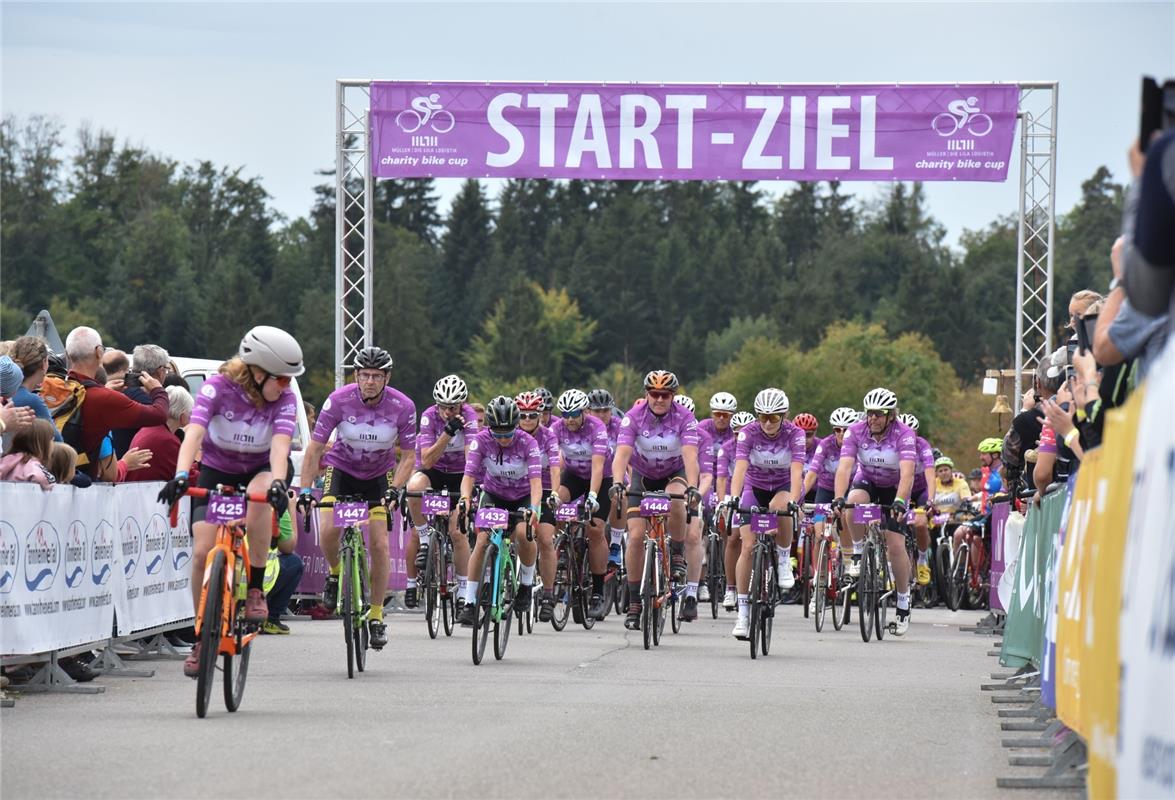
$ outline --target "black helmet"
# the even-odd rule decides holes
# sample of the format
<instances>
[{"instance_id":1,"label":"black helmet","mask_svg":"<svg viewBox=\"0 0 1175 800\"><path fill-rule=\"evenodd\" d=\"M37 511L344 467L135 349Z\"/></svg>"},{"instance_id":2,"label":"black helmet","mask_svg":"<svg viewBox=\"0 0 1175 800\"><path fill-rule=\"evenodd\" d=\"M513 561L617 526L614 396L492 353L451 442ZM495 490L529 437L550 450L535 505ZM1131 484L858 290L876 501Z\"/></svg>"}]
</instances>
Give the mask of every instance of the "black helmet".
<instances>
[{"instance_id":1,"label":"black helmet","mask_svg":"<svg viewBox=\"0 0 1175 800\"><path fill-rule=\"evenodd\" d=\"M372 369L390 372L393 365L393 359L390 353L379 347L372 346L361 349L356 355L353 366L356 371L363 369Z\"/></svg>"},{"instance_id":2,"label":"black helmet","mask_svg":"<svg viewBox=\"0 0 1175 800\"><path fill-rule=\"evenodd\" d=\"M47 374L65 378L68 373L68 368L66 360L63 355L54 353L49 353L48 358L48 367Z\"/></svg>"},{"instance_id":3,"label":"black helmet","mask_svg":"<svg viewBox=\"0 0 1175 800\"><path fill-rule=\"evenodd\" d=\"M551 392L546 387L538 387L533 390L535 394L539 395L542 400L542 411L549 412L553 410L555 406L555 399Z\"/></svg>"},{"instance_id":4,"label":"black helmet","mask_svg":"<svg viewBox=\"0 0 1175 800\"><path fill-rule=\"evenodd\" d=\"M485 422L488 427L502 429L508 428L513 429L518 426L520 417L519 409L515 401L510 397L499 395L488 403L485 412Z\"/></svg>"},{"instance_id":5,"label":"black helmet","mask_svg":"<svg viewBox=\"0 0 1175 800\"><path fill-rule=\"evenodd\" d=\"M598 388L590 391L587 396L589 408L594 410L607 409L611 409L614 404L613 396L606 389Z\"/></svg>"}]
</instances>

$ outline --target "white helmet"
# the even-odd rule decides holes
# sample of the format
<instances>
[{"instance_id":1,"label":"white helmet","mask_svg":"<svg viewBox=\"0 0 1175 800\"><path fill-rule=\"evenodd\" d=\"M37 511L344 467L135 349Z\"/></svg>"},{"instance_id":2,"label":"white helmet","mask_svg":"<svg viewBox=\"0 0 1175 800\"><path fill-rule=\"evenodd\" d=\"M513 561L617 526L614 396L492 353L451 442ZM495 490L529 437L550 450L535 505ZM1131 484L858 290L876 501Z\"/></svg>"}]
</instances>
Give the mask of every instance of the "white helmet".
<instances>
[{"instance_id":1,"label":"white helmet","mask_svg":"<svg viewBox=\"0 0 1175 800\"><path fill-rule=\"evenodd\" d=\"M754 403L755 414L786 414L789 409L789 399L783 390L772 387L761 390L756 396Z\"/></svg>"},{"instance_id":2,"label":"white helmet","mask_svg":"<svg viewBox=\"0 0 1175 800\"><path fill-rule=\"evenodd\" d=\"M866 411L873 410L892 411L897 407L898 403L897 396L891 391L887 389L879 387L868 392L865 396L863 402L863 406Z\"/></svg>"},{"instance_id":3,"label":"white helmet","mask_svg":"<svg viewBox=\"0 0 1175 800\"><path fill-rule=\"evenodd\" d=\"M240 342L239 355L244 363L258 367L274 376L298 376L304 374L303 356L301 348L293 336L281 329L269 326L256 326L248 331Z\"/></svg>"},{"instance_id":4,"label":"white helmet","mask_svg":"<svg viewBox=\"0 0 1175 800\"><path fill-rule=\"evenodd\" d=\"M688 410L692 415L696 410L696 405L692 398L686 395L679 394L674 397L674 402Z\"/></svg>"},{"instance_id":5,"label":"white helmet","mask_svg":"<svg viewBox=\"0 0 1175 800\"><path fill-rule=\"evenodd\" d=\"M855 423L858 418L857 413L854 409L846 407L841 407L834 410L830 417L830 423L832 427L847 427Z\"/></svg>"},{"instance_id":6,"label":"white helmet","mask_svg":"<svg viewBox=\"0 0 1175 800\"><path fill-rule=\"evenodd\" d=\"M865 420L867 415L864 411L856 411L856 420L859 422Z\"/></svg>"},{"instance_id":7,"label":"white helmet","mask_svg":"<svg viewBox=\"0 0 1175 800\"><path fill-rule=\"evenodd\" d=\"M464 403L468 397L468 390L465 382L455 374L450 374L437 381L434 387L433 394L434 401L438 404L449 405Z\"/></svg>"},{"instance_id":8,"label":"white helmet","mask_svg":"<svg viewBox=\"0 0 1175 800\"><path fill-rule=\"evenodd\" d=\"M749 412L743 411L733 414L731 421L731 428L736 431L737 431L746 425L754 421L754 416Z\"/></svg>"},{"instance_id":9,"label":"white helmet","mask_svg":"<svg viewBox=\"0 0 1175 800\"><path fill-rule=\"evenodd\" d=\"M903 413L898 415L898 420L909 427L914 431L917 431L919 427L919 421L915 415L908 413Z\"/></svg>"},{"instance_id":10,"label":"white helmet","mask_svg":"<svg viewBox=\"0 0 1175 800\"><path fill-rule=\"evenodd\" d=\"M727 392L719 392L710 397L709 406L711 411L720 411L732 413L737 412L737 401L734 395Z\"/></svg>"},{"instance_id":11,"label":"white helmet","mask_svg":"<svg viewBox=\"0 0 1175 800\"><path fill-rule=\"evenodd\" d=\"M560 413L565 416L577 412L581 412L588 407L588 397L584 392L578 389L570 389L563 392L558 399L557 404L557 408Z\"/></svg>"}]
</instances>

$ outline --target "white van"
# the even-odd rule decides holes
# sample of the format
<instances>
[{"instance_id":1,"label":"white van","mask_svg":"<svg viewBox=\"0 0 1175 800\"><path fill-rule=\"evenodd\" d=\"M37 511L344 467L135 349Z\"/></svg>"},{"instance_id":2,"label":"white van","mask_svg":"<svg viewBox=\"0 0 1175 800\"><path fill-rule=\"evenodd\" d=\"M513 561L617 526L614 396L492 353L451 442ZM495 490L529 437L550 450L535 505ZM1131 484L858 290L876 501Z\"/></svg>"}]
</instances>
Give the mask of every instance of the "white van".
<instances>
[{"instance_id":1,"label":"white van","mask_svg":"<svg viewBox=\"0 0 1175 800\"><path fill-rule=\"evenodd\" d=\"M310 433L304 405L297 378L291 380L290 387L293 391L297 400L297 427L291 443L291 456L294 466L294 474L289 485L300 485L299 481L305 450L310 440ZM208 377L217 374L223 361L214 359L205 359L173 357L194 398L204 382Z\"/></svg>"}]
</instances>

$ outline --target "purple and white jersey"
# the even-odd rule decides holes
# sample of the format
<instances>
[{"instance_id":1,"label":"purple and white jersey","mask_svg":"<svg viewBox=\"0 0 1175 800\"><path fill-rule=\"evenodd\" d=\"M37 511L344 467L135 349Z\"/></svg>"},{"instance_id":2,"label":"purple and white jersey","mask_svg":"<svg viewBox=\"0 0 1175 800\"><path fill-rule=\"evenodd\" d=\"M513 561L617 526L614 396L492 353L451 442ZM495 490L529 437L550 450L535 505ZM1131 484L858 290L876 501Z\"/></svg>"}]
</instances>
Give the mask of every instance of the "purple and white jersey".
<instances>
[{"instance_id":1,"label":"purple and white jersey","mask_svg":"<svg viewBox=\"0 0 1175 800\"><path fill-rule=\"evenodd\" d=\"M463 473L465 466L465 446L467 437L471 439L478 430L476 411L469 404L463 404L460 413L464 421L464 428L451 438L437 462L433 465L433 469L446 473ZM433 446L444 430L446 424L437 406L433 405L426 409L420 419L420 427L416 442L416 469L423 469L421 454Z\"/></svg>"},{"instance_id":2,"label":"purple and white jersey","mask_svg":"<svg viewBox=\"0 0 1175 800\"><path fill-rule=\"evenodd\" d=\"M552 464L558 466L560 462L559 444L551 429L540 424L529 434L536 442L540 453L542 472L542 483L544 491L552 490L551 469ZM518 430L525 433L520 426Z\"/></svg>"},{"instance_id":3,"label":"purple and white jersey","mask_svg":"<svg viewBox=\"0 0 1175 800\"><path fill-rule=\"evenodd\" d=\"M367 480L389 473L396 462L396 449L414 450L416 442L416 411L414 403L400 391L387 387L378 404L371 406L363 401L358 384L349 384L333 392L323 404L311 437L313 441L326 444L335 431L335 443L322 458L323 464L337 468L360 480Z\"/></svg>"},{"instance_id":4,"label":"purple and white jersey","mask_svg":"<svg viewBox=\"0 0 1175 800\"><path fill-rule=\"evenodd\" d=\"M699 432L706 434L709 438L708 450L711 458L716 465L718 451L728 445L733 445L735 433L729 424L725 431L718 433L713 418L708 418L698 423ZM699 449L700 459L703 454L703 450Z\"/></svg>"},{"instance_id":5,"label":"purple and white jersey","mask_svg":"<svg viewBox=\"0 0 1175 800\"><path fill-rule=\"evenodd\" d=\"M251 401L240 386L224 375L217 374L207 379L198 392L191 415L191 422L204 427L207 432L202 444L201 464L231 474L245 474L269 465L271 438L276 435L293 436L296 430L297 402L294 392L288 388L284 389L275 402L263 404L260 408Z\"/></svg>"},{"instance_id":6,"label":"purple and white jersey","mask_svg":"<svg viewBox=\"0 0 1175 800\"><path fill-rule=\"evenodd\" d=\"M735 443L731 442L721 447L716 456L716 478L724 478L728 480L732 477L734 469L735 451Z\"/></svg>"},{"instance_id":7,"label":"purple and white jersey","mask_svg":"<svg viewBox=\"0 0 1175 800\"><path fill-rule=\"evenodd\" d=\"M790 488L791 483L791 467L793 463L804 464L807 458L803 430L786 420L782 421L779 433L774 437L770 437L763 431L759 422L755 420L742 428L736 438L735 453L735 462L745 461L749 464L746 473L746 485L763 490L778 490Z\"/></svg>"},{"instance_id":8,"label":"purple and white jersey","mask_svg":"<svg viewBox=\"0 0 1175 800\"><path fill-rule=\"evenodd\" d=\"M715 446L712 438L712 434L702 428L700 423L698 431L699 439L698 451L699 455L699 476L708 475L714 476L716 472L717 451L721 448Z\"/></svg>"},{"instance_id":9,"label":"purple and white jersey","mask_svg":"<svg viewBox=\"0 0 1175 800\"><path fill-rule=\"evenodd\" d=\"M613 414L609 419L606 424L607 433L609 445L609 451L605 459L604 476L605 479L612 479L612 462L615 454L621 423L622 417Z\"/></svg>"},{"instance_id":10,"label":"purple and white jersey","mask_svg":"<svg viewBox=\"0 0 1175 800\"><path fill-rule=\"evenodd\" d=\"M686 446L698 447L699 443L696 418L688 410L676 403L671 403L668 411L661 418L654 415L646 403L641 400L622 419L616 447L628 445L634 449L629 463L635 471L641 475L655 480L664 479L683 469L682 448Z\"/></svg>"},{"instance_id":11,"label":"purple and white jersey","mask_svg":"<svg viewBox=\"0 0 1175 800\"><path fill-rule=\"evenodd\" d=\"M841 446L836 442L836 434L832 434L818 441L813 455L807 464L805 472L813 472L817 475L816 482L817 488L831 490L835 489L835 477L841 453Z\"/></svg>"},{"instance_id":12,"label":"purple and white jersey","mask_svg":"<svg viewBox=\"0 0 1175 800\"><path fill-rule=\"evenodd\" d=\"M927 484L924 471L934 469L934 461L933 448L925 438L916 435L916 448L918 455L918 463L916 464L911 497L918 497L927 491Z\"/></svg>"},{"instance_id":13,"label":"purple and white jersey","mask_svg":"<svg viewBox=\"0 0 1175 800\"><path fill-rule=\"evenodd\" d=\"M487 491L505 500L517 500L530 497L530 479L542 477L542 462L538 445L534 438L520 429L516 430L509 446L504 448L496 441L489 430L485 429L476 434L471 440L465 466L465 475L471 476Z\"/></svg>"},{"instance_id":14,"label":"purple and white jersey","mask_svg":"<svg viewBox=\"0 0 1175 800\"><path fill-rule=\"evenodd\" d=\"M562 470L585 480L590 479L593 458L597 456L607 459L610 452L607 429L604 423L585 413L582 417L583 423L576 432L569 429L564 419L556 419L550 430L557 443L561 458Z\"/></svg>"},{"instance_id":15,"label":"purple and white jersey","mask_svg":"<svg viewBox=\"0 0 1175 800\"><path fill-rule=\"evenodd\" d=\"M863 481L880 488L897 487L900 476L900 463L904 461L912 462L917 466L918 458L915 433L909 427L896 420L891 422L879 442L869 433L868 420L862 420L850 426L846 432L840 455L842 459L853 458L857 465L853 481Z\"/></svg>"}]
</instances>

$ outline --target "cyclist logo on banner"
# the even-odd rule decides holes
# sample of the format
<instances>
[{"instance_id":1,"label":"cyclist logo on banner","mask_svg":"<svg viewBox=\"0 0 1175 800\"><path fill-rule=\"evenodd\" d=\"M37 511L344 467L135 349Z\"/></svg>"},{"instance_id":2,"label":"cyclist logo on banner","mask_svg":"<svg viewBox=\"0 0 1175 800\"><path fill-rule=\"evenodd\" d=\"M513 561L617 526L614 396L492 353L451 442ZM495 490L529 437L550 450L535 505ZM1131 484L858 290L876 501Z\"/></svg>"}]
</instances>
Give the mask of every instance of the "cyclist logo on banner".
<instances>
[{"instance_id":1,"label":"cyclist logo on banner","mask_svg":"<svg viewBox=\"0 0 1175 800\"><path fill-rule=\"evenodd\" d=\"M993 122L990 116L981 112L978 104L978 98L973 95L965 99L957 99L947 104L948 111L936 115L932 122L932 129L942 137L951 137L962 131L971 136L978 138L988 135L993 130Z\"/></svg>"},{"instance_id":2,"label":"cyclist logo on banner","mask_svg":"<svg viewBox=\"0 0 1175 800\"><path fill-rule=\"evenodd\" d=\"M395 118L396 125L404 132L410 134L427 126L433 133L442 134L451 131L455 125L455 119L451 112L444 110L440 100L440 93L432 93L427 96L419 96L413 99L410 104L411 108L401 111Z\"/></svg>"}]
</instances>

